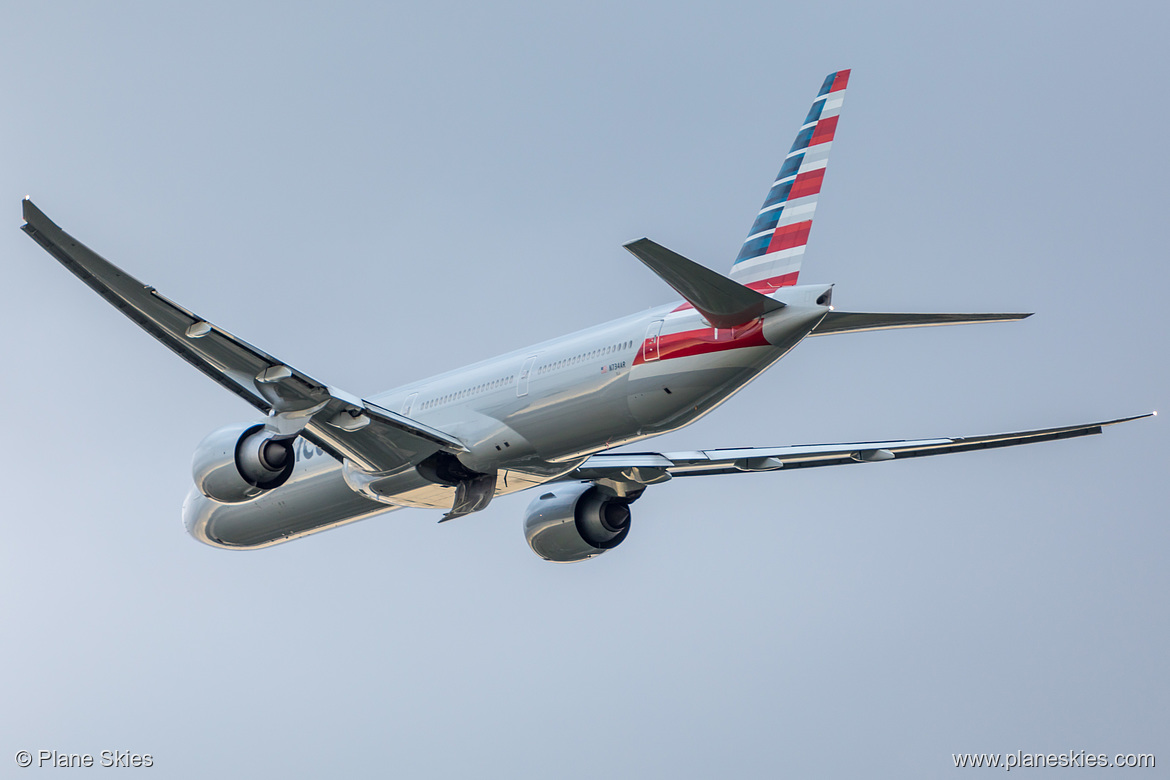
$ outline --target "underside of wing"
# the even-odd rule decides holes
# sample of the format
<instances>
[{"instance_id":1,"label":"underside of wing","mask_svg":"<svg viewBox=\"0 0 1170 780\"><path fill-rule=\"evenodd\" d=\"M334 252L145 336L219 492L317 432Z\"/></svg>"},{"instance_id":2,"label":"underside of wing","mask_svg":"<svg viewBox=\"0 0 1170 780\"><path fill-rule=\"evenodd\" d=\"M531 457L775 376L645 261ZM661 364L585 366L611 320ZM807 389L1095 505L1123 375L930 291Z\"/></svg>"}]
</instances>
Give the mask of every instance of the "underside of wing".
<instances>
[{"instance_id":1,"label":"underside of wing","mask_svg":"<svg viewBox=\"0 0 1170 780\"><path fill-rule=\"evenodd\" d=\"M278 433L289 435L299 433L340 460L347 459L363 471L382 473L419 461L440 450L456 453L466 450L460 442L449 435L327 385L295 369L171 301L112 264L60 229L28 199L23 202L24 231L63 265L134 322L188 362L268 416L270 426Z\"/></svg>"},{"instance_id":2,"label":"underside of wing","mask_svg":"<svg viewBox=\"0 0 1170 780\"><path fill-rule=\"evenodd\" d=\"M627 492L635 485L653 484L675 477L744 473L860 463L867 463L1012 446L1099 434L1105 427L1151 416L1144 415L1062 427L969 437L784 446L769 448L744 448L665 453L602 453L592 456L564 479L589 480L625 484Z\"/></svg>"}]
</instances>

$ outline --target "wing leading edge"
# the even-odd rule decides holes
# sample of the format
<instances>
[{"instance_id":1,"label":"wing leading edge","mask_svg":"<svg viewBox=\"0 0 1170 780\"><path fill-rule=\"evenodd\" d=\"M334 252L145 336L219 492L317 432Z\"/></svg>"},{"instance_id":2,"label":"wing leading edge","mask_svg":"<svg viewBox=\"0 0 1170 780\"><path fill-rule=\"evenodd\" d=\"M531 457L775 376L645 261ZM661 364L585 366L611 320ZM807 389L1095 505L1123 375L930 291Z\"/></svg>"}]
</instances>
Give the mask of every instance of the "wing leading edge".
<instances>
[{"instance_id":1,"label":"wing leading edge","mask_svg":"<svg viewBox=\"0 0 1170 780\"><path fill-rule=\"evenodd\" d=\"M675 477L744 473L883 461L1004 447L1101 434L1104 427L1153 416L1156 412L1136 416L1063 427L968 437L785 446L769 448L745 448L666 453L602 453L592 456L573 472L565 476L566 480L605 480L621 483L651 484Z\"/></svg>"},{"instance_id":2,"label":"wing leading edge","mask_svg":"<svg viewBox=\"0 0 1170 780\"><path fill-rule=\"evenodd\" d=\"M454 437L322 383L188 311L119 269L62 230L27 198L23 201L24 231L56 259L130 319L192 365L270 417L269 425L285 435L298 432L339 459L347 459L364 471L381 474L418 461L441 449L456 454L466 448Z\"/></svg>"}]
</instances>

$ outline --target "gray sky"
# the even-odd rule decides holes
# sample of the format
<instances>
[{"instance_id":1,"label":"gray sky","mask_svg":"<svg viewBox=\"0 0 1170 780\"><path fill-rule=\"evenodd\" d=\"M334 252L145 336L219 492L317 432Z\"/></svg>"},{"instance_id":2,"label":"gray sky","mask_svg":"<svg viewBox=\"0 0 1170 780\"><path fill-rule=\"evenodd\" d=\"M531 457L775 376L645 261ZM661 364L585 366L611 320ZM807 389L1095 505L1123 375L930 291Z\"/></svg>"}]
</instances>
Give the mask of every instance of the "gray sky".
<instances>
[{"instance_id":1,"label":"gray sky","mask_svg":"<svg viewBox=\"0 0 1170 780\"><path fill-rule=\"evenodd\" d=\"M3 633L0 775L18 749L152 753L158 778L236 774L431 777L937 777L951 772L953 752L1156 753L1161 777L1169 764L1167 421L1142 421L1077 441L876 466L673 482L651 490L634 506L634 530L622 548L587 564L557 567L537 559L521 538L524 493L442 527L437 512L404 511L258 553L229 553L197 545L179 524L193 446L213 427L252 418L251 409L154 343L19 232L19 199L27 193L69 232L177 301L326 382L364 395L669 300L672 293L619 246L643 234L722 271L728 267L825 73L855 69L801 279L835 283L839 309L1038 312L1026 323L815 338L706 420L650 445L673 449L975 434L1086 421L1168 408L1166 212L1169 198L1166 13L1146 4L968 4L960 11L912 5L627 3L547 4L246 4L7 3L0 38L0 203L5 283L0 288L6 444L0 452L0 623Z\"/></svg>"}]
</instances>

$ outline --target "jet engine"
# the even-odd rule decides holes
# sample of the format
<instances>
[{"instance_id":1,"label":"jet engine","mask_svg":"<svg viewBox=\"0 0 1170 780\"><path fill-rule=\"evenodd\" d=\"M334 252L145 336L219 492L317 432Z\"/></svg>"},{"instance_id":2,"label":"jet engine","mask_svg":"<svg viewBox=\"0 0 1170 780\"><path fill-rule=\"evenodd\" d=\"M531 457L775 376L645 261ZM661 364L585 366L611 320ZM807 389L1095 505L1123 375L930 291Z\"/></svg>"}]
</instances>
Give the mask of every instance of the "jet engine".
<instances>
[{"instance_id":1,"label":"jet engine","mask_svg":"<svg viewBox=\"0 0 1170 780\"><path fill-rule=\"evenodd\" d=\"M628 505L632 499L608 496L588 482L559 485L537 497L528 507L524 528L527 541L533 551L546 560L558 562L575 562L594 557L619 545L628 535L631 517Z\"/></svg>"},{"instance_id":2,"label":"jet engine","mask_svg":"<svg viewBox=\"0 0 1170 780\"><path fill-rule=\"evenodd\" d=\"M193 479L198 490L209 498L225 503L238 503L247 501L283 484L287 481L295 467L294 437L279 437L266 430L263 424L236 424L223 427L208 435L196 449L193 459Z\"/></svg>"}]
</instances>

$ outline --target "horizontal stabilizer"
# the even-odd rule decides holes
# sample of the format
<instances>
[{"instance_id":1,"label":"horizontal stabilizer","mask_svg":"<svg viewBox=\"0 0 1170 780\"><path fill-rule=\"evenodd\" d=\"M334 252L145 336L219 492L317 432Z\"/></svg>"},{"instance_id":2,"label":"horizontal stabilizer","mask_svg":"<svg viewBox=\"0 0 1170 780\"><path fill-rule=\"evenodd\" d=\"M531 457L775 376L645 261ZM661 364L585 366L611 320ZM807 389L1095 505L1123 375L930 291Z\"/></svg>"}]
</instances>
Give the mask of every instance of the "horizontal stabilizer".
<instances>
[{"instance_id":1,"label":"horizontal stabilizer","mask_svg":"<svg viewBox=\"0 0 1170 780\"><path fill-rule=\"evenodd\" d=\"M1018 321L1031 316L1031 313L995 313L973 314L951 313L879 313L830 311L812 331L810 335L824 335L893 329L965 324Z\"/></svg>"},{"instance_id":2,"label":"horizontal stabilizer","mask_svg":"<svg viewBox=\"0 0 1170 780\"><path fill-rule=\"evenodd\" d=\"M784 308L784 304L688 259L646 238L641 238L623 246L672 287L716 328L731 328L751 322L766 313Z\"/></svg>"}]
</instances>

